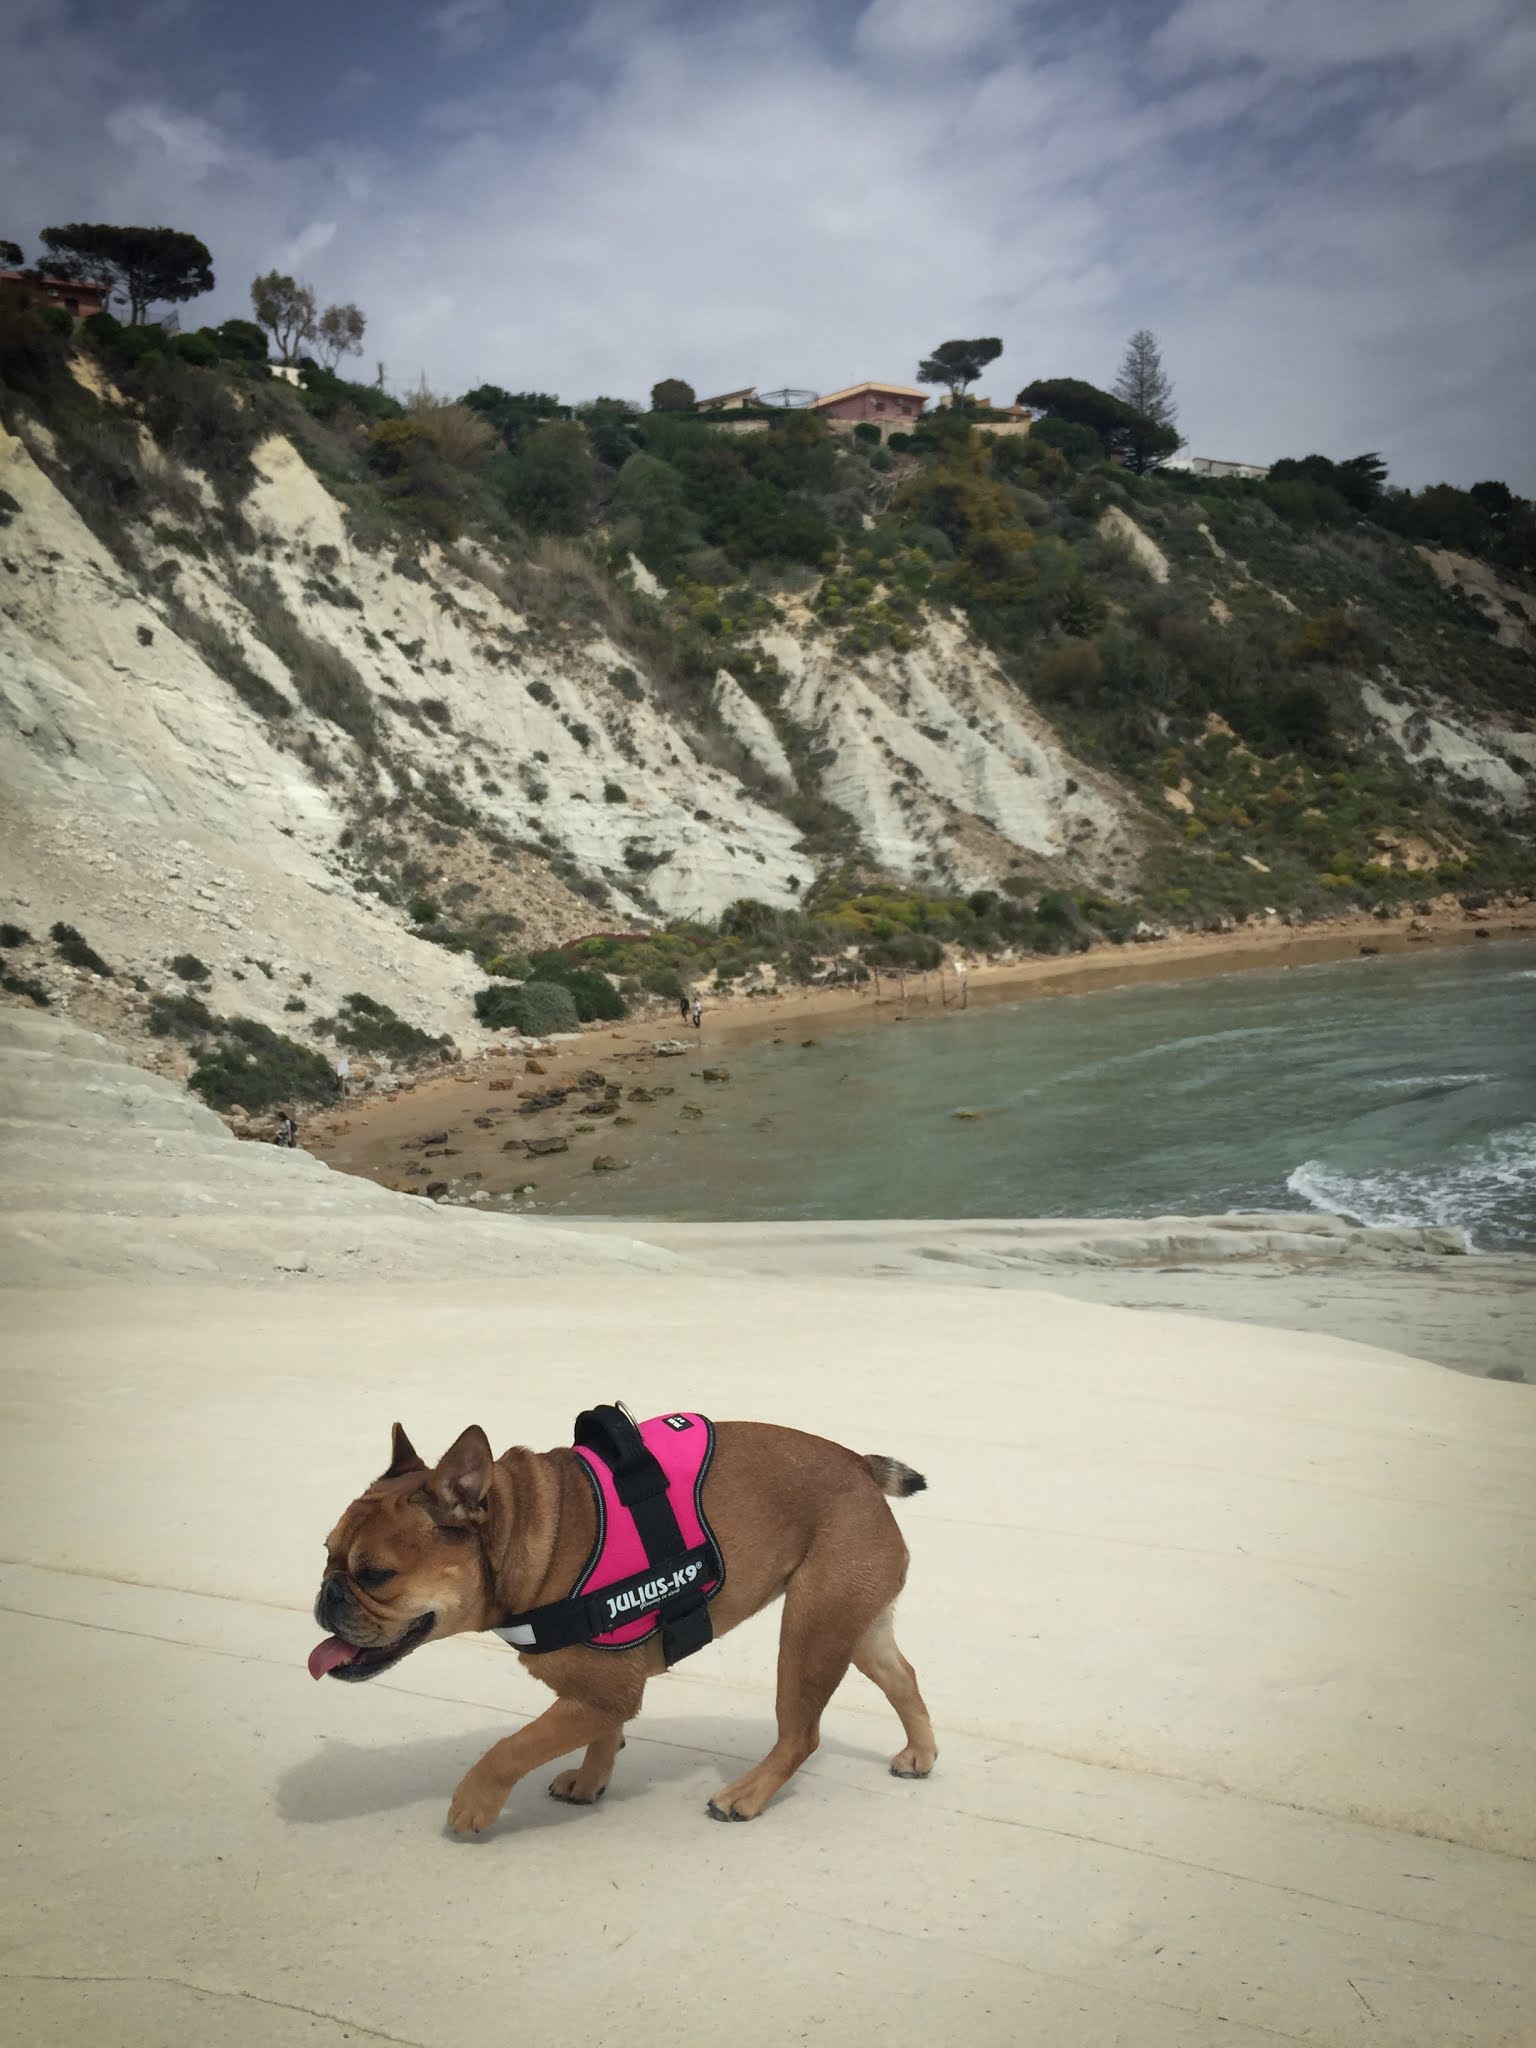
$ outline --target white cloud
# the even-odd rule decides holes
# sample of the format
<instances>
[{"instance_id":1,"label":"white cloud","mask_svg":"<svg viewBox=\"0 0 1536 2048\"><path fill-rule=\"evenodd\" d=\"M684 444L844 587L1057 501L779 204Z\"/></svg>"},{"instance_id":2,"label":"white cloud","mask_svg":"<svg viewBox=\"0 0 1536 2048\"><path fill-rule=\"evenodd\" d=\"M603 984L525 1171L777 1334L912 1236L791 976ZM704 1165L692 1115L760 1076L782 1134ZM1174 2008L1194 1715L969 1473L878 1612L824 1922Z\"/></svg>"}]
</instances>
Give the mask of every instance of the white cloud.
<instances>
[{"instance_id":1,"label":"white cloud","mask_svg":"<svg viewBox=\"0 0 1536 2048\"><path fill-rule=\"evenodd\" d=\"M399 75L381 80L378 147L342 149L321 136L296 156L263 144L258 111L239 105L217 121L191 84L179 97L125 35L108 47L37 11L0 80L0 162L13 212L0 231L23 237L47 220L101 217L174 221L210 242L220 280L209 314L245 312L245 280L275 263L310 276L323 300L356 300L393 381L460 390L474 383L641 396L664 374L710 389L790 383L832 388L867 374L910 380L918 357L951 333L999 333L1006 347L987 388L1006 399L1033 375L1076 374L1107 383L1132 327L1157 329L1196 452L1252 459L1380 446L1404 481L1505 475L1523 490L1536 486L1522 345L1533 324L1530 212L1517 206L1525 40L1502 0L1325 6L1322 0L1185 0L1158 41L1159 72L1126 16L1066 39L1032 31L1033 14L1001 0L875 0L856 17L851 44L829 49L805 0L756 0L750 10L631 0L547 16L537 64L501 30L528 17L496 0L462 0L421 31L422 75L454 37L481 37L440 98L399 116ZM96 129L74 117L83 103L103 110Z\"/></svg>"},{"instance_id":2,"label":"white cloud","mask_svg":"<svg viewBox=\"0 0 1536 2048\"><path fill-rule=\"evenodd\" d=\"M1022 12L1015 0L871 0L856 22L856 47L868 56L901 62L951 61L994 46Z\"/></svg>"},{"instance_id":3,"label":"white cloud","mask_svg":"<svg viewBox=\"0 0 1536 2048\"><path fill-rule=\"evenodd\" d=\"M1183 0L1155 38L1155 46L1170 59L1213 61L1255 60L1273 71L1307 76L1338 66L1436 57L1476 41L1517 17L1519 0L1345 0Z\"/></svg>"}]
</instances>

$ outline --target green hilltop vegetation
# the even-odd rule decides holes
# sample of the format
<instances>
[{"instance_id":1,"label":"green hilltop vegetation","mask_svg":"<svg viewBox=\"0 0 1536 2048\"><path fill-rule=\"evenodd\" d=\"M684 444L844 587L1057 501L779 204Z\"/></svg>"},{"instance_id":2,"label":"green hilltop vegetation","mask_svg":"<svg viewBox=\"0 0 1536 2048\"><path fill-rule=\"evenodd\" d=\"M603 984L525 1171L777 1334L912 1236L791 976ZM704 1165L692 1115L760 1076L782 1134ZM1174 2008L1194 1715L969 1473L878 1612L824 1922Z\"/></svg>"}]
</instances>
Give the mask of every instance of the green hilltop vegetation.
<instances>
[{"instance_id":1,"label":"green hilltop vegetation","mask_svg":"<svg viewBox=\"0 0 1536 2048\"><path fill-rule=\"evenodd\" d=\"M1532 884L1532 839L1480 790L1383 745L1370 729L1361 687L1493 727L1533 721L1533 665L1478 604L1436 582L1414 544L1472 554L1518 583L1536 572L1536 513L1502 483L1393 490L1378 457L1282 461L1260 482L1159 470L1172 431L1079 379L1036 381L1020 398L1050 408L1027 435L1008 435L936 350L952 402L884 443L873 426L836 435L811 413L755 409L763 431L720 433L679 379L657 385L650 410L615 398L569 407L551 395L484 385L452 401L422 389L403 401L336 368L362 316L336 307L330 367L299 348L297 386L269 376L269 329L241 319L179 335L98 315L81 323L0 290L0 413L31 412L52 432L55 478L101 539L125 558L134 524L240 554L254 445L285 433L344 505L354 542L403 559L471 537L492 552L518 605L602 625L679 711L708 727L715 674L728 669L776 728L800 780L793 794L752 786L787 812L819 859L820 880L792 912L742 900L715 923L588 940L518 967L533 979L567 983L573 962L600 966L629 990L666 995L713 972L722 984L764 961L792 977L930 966L946 945L1062 951L1128 938L1139 923L1222 927L1272 905L1299 919L1340 907L1386 908L1449 889L1469 899ZM1061 888L1028 868L962 898L897 886L867 865L849 819L817 791L824 758L782 705L786 679L758 643L787 603L850 662L914 647L931 612L957 613L1078 756L1141 800L1146 851L1135 896ZM300 633L285 650L305 699L366 752L373 736L367 691L310 663ZM136 425L215 488L216 514L139 460ZM431 919L422 934L495 962L505 940ZM1108 513L1122 512L1167 559L1167 581L1151 580ZM223 672L267 716L261 681L224 650ZM125 403L99 398L69 367L86 354ZM493 976L481 1010L511 1019L511 987ZM631 557L660 581L659 598L633 587ZM1393 850L1408 841L1428 852L1410 869Z\"/></svg>"}]
</instances>

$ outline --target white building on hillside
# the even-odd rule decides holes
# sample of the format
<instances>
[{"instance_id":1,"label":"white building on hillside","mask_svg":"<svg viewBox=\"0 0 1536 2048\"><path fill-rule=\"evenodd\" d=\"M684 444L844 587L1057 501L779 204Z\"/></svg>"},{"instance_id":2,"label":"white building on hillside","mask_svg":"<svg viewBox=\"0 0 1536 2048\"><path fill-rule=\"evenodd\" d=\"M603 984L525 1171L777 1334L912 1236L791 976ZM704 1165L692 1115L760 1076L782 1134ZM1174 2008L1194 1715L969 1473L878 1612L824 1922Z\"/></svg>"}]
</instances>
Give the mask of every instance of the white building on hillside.
<instances>
[{"instance_id":1,"label":"white building on hillside","mask_svg":"<svg viewBox=\"0 0 1536 2048\"><path fill-rule=\"evenodd\" d=\"M1169 458L1159 466L1165 469L1183 471L1211 477L1262 480L1268 475L1268 466L1187 455L1180 453Z\"/></svg>"}]
</instances>

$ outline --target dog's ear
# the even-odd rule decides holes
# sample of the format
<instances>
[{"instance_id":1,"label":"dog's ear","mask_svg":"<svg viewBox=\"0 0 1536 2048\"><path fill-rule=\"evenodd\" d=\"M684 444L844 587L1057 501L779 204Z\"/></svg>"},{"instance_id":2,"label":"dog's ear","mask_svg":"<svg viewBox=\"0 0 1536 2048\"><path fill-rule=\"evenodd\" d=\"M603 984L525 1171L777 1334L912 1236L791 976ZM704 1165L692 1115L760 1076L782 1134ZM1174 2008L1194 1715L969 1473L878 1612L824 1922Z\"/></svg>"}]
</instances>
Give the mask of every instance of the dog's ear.
<instances>
[{"instance_id":1,"label":"dog's ear","mask_svg":"<svg viewBox=\"0 0 1536 2048\"><path fill-rule=\"evenodd\" d=\"M464 1431L439 1462L426 1485L444 1516L458 1522L479 1520L485 1512L485 1501L491 1487L494 1461L487 1435L477 1424Z\"/></svg>"},{"instance_id":2,"label":"dog's ear","mask_svg":"<svg viewBox=\"0 0 1536 2048\"><path fill-rule=\"evenodd\" d=\"M397 1422L392 1427L391 1461L382 1478L395 1479L412 1472L426 1470L425 1462L414 1449L401 1424Z\"/></svg>"}]
</instances>

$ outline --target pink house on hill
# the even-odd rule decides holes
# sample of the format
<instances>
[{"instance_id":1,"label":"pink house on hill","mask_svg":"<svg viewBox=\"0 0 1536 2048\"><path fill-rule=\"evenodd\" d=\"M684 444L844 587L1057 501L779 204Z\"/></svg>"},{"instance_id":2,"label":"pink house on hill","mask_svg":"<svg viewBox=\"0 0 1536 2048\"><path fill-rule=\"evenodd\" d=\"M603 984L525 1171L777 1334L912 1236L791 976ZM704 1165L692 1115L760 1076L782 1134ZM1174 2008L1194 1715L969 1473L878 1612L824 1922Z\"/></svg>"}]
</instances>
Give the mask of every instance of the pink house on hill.
<instances>
[{"instance_id":1,"label":"pink house on hill","mask_svg":"<svg viewBox=\"0 0 1536 2048\"><path fill-rule=\"evenodd\" d=\"M61 307L75 317L84 317L106 310L111 287L84 279L68 279L45 275L33 275L8 270L0 272L0 285L19 285L36 303Z\"/></svg>"},{"instance_id":2,"label":"pink house on hill","mask_svg":"<svg viewBox=\"0 0 1536 2048\"><path fill-rule=\"evenodd\" d=\"M816 400L808 409L829 421L873 422L887 428L900 426L917 418L926 407L928 394L921 389L876 381L866 381L834 392Z\"/></svg>"}]
</instances>

